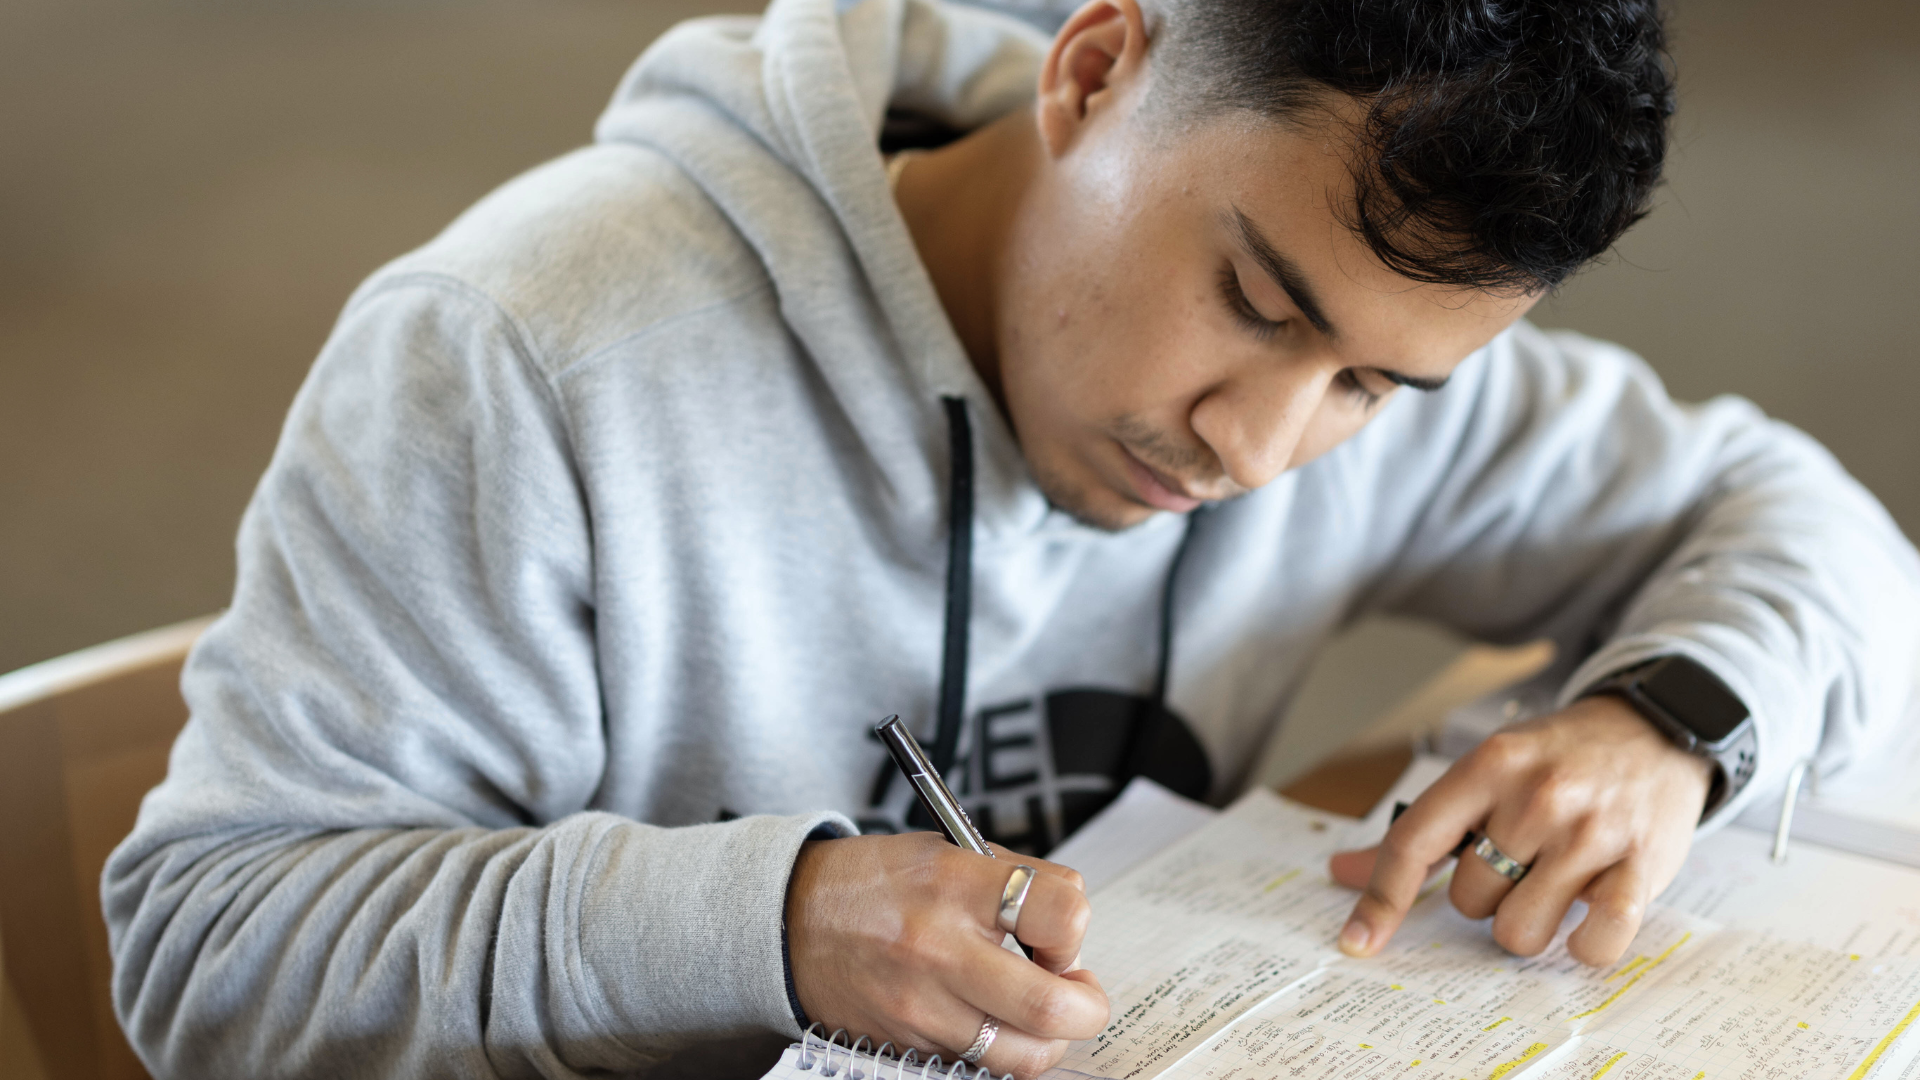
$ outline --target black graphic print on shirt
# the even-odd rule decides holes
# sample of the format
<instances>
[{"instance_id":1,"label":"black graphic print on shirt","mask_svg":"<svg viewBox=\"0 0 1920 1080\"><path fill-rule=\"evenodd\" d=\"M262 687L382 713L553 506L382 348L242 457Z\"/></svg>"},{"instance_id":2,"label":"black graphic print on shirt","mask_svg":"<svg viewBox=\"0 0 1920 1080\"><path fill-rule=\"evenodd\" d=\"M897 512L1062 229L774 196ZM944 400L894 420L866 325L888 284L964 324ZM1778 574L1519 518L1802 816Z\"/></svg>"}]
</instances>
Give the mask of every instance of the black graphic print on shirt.
<instances>
[{"instance_id":1,"label":"black graphic print on shirt","mask_svg":"<svg viewBox=\"0 0 1920 1080\"><path fill-rule=\"evenodd\" d=\"M1189 798L1204 799L1212 785L1211 769L1203 748L1182 719L1149 697L1093 688L1075 688L982 708L967 717L947 782L983 834L990 840L1023 853L1042 856L1112 800L1132 777L1141 774ZM863 832L895 832L935 827L890 759L883 756L869 797L870 809L857 821Z\"/></svg>"}]
</instances>

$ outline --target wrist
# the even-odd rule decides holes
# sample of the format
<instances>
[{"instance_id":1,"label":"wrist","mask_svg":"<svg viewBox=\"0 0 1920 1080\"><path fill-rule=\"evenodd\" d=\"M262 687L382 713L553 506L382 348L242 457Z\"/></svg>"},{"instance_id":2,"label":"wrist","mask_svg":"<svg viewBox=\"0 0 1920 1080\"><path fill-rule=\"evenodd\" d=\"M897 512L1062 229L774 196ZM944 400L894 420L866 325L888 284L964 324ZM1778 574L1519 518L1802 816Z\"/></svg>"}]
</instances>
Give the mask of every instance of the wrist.
<instances>
[{"instance_id":1,"label":"wrist","mask_svg":"<svg viewBox=\"0 0 1920 1080\"><path fill-rule=\"evenodd\" d=\"M1700 761L1710 777L1700 820L1704 820L1736 796L1753 775L1757 755L1753 720L1744 703L1709 669L1685 655L1663 656L1623 669L1599 681L1581 694L1581 700L1612 698L1639 716L1679 752Z\"/></svg>"},{"instance_id":2,"label":"wrist","mask_svg":"<svg viewBox=\"0 0 1920 1080\"><path fill-rule=\"evenodd\" d=\"M781 935L781 954L788 1005L798 1027L804 1031L811 1025L812 1021L801 999L793 961L792 937L796 911L796 895L804 893L811 888L811 877L805 869L824 842L838 838L839 834L823 825L811 832L795 853L793 872L789 875L787 894L783 907Z\"/></svg>"},{"instance_id":3,"label":"wrist","mask_svg":"<svg viewBox=\"0 0 1920 1080\"><path fill-rule=\"evenodd\" d=\"M1589 746L1605 747L1607 753L1621 755L1629 770L1657 780L1659 788L1676 796L1688 790L1684 803L1702 819L1715 798L1717 767L1713 761L1680 748L1657 727L1618 694L1596 694L1578 699L1568 707L1563 716L1578 725L1572 736Z\"/></svg>"}]
</instances>

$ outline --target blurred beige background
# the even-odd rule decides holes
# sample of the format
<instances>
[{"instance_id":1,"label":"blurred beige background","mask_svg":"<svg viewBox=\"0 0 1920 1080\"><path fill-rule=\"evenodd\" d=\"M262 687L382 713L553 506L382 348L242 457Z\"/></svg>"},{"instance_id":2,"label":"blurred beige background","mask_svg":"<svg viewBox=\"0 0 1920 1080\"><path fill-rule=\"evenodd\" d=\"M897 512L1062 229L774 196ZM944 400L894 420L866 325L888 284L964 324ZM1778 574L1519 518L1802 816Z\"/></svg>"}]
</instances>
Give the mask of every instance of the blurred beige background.
<instances>
[{"instance_id":1,"label":"blurred beige background","mask_svg":"<svg viewBox=\"0 0 1920 1080\"><path fill-rule=\"evenodd\" d=\"M472 200L519 170L581 143L622 69L662 28L689 14L754 6L753 0L417 0L241 3L236 0L0 0L0 490L0 671L222 606L231 587L233 531L291 397L348 291L376 265L424 240ZM1674 25L1684 93L1670 180L1655 211L1608 264L1579 278L1537 318L1621 340L1649 357L1681 397L1742 393L1823 439L1890 507L1911 536L1920 530L1920 367L1914 364L1920 212L1920 5L1908 0L1682 0ZM1450 654L1452 643L1418 628L1388 625L1336 650L1300 708L1373 715Z\"/></svg>"}]
</instances>

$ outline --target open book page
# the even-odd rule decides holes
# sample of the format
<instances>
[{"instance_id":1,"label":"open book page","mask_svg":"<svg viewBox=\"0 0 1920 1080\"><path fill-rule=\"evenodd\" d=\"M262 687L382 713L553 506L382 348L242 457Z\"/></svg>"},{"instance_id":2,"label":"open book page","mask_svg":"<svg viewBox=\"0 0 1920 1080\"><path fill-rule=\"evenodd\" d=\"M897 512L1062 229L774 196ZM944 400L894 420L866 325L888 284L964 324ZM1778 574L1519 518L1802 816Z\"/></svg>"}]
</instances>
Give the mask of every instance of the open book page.
<instances>
[{"instance_id":1,"label":"open book page","mask_svg":"<svg viewBox=\"0 0 1920 1080\"><path fill-rule=\"evenodd\" d=\"M1916 1050L1915 1040L1902 1038L1920 1016L1920 961L1875 960L1749 931L1724 931L1699 942L1697 952L1648 978L1643 989L1585 1027L1571 1051L1540 1075L1557 1080L1587 1080L1605 1065L1619 1066L1611 1076L1686 1079L1704 1076L1757 1080L1772 1077L1845 1080L1901 1074Z\"/></svg>"},{"instance_id":2,"label":"open book page","mask_svg":"<svg viewBox=\"0 0 1920 1080\"><path fill-rule=\"evenodd\" d=\"M1611 971L1588 968L1565 950L1566 926L1547 951L1533 958L1512 957L1491 940L1485 922L1466 920L1449 906L1441 888L1432 887L1383 953L1367 960L1338 959L1300 987L1250 1012L1226 1037L1199 1051L1173 1075L1221 1080L1243 1077L1398 1077L1421 1080L1517 1076L1568 1046L1579 1033L1632 998L1712 926L1676 912L1658 912L1646 923L1623 964ZM1352 893L1334 889L1350 906Z\"/></svg>"},{"instance_id":3,"label":"open book page","mask_svg":"<svg viewBox=\"0 0 1920 1080\"><path fill-rule=\"evenodd\" d=\"M1365 961L1342 960L1251 1012L1168 1074L1174 1078L1233 1080L1398 1077L1408 1080L1650 1078L1857 1078L1898 1075L1918 1047L1902 1038L1920 1014L1920 964L1870 960L1748 931L1723 931L1674 911L1657 912L1621 963L1604 970L1587 969L1564 954L1564 936L1538 958L1515 958L1490 945L1478 923L1436 918L1404 928L1387 954ZM1482 931L1478 940L1449 933L1450 922ZM1442 897L1424 902L1438 912Z\"/></svg>"},{"instance_id":4,"label":"open book page","mask_svg":"<svg viewBox=\"0 0 1920 1080\"><path fill-rule=\"evenodd\" d=\"M1674 907L1655 907L1622 962L1608 969L1588 969L1565 953L1565 936L1582 913L1575 911L1552 946L1538 958L1514 958L1492 942L1485 924L1464 919L1432 887L1386 953L1362 962L1340 956L1332 945L1354 896L1327 880L1324 859L1345 833L1337 819L1299 809L1266 792L1254 792L1185 841L1149 860L1099 895L1084 960L1105 982L1115 1002L1114 1021L1099 1038L1075 1046L1059 1070L1129 1080L1166 1075L1183 1080L1398 1077L1419 1080L1541 1077L1832 1077L1841 1080L1899 1076L1920 1042L1920 960L1843 952L1753 929L1734 930Z\"/></svg>"},{"instance_id":5,"label":"open book page","mask_svg":"<svg viewBox=\"0 0 1920 1080\"><path fill-rule=\"evenodd\" d=\"M1298 838L1333 835L1340 818L1308 812L1263 792L1238 803L1181 842L1152 857L1095 896L1095 914L1083 948L1082 963L1100 977L1114 1003L1113 1020L1098 1038L1075 1045L1055 1072L1122 1078L1156 1076L1255 1006L1329 964L1347 898L1325 880L1327 845Z\"/></svg>"},{"instance_id":6,"label":"open book page","mask_svg":"<svg viewBox=\"0 0 1920 1080\"><path fill-rule=\"evenodd\" d=\"M1219 813L1211 807L1180 795L1143 776L1135 776L1114 800L1048 854L1048 860L1080 871L1088 894L1092 895L1146 859L1199 829Z\"/></svg>"}]
</instances>

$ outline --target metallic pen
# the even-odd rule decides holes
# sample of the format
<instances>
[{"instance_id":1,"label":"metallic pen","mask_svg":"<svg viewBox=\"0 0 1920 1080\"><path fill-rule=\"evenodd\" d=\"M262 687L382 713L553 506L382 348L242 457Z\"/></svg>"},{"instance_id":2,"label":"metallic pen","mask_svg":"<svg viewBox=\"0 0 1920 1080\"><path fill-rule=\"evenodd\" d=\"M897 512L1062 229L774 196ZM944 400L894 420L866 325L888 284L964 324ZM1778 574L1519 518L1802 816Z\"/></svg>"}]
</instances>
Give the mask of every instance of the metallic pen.
<instances>
[{"instance_id":1,"label":"metallic pen","mask_svg":"<svg viewBox=\"0 0 1920 1080\"><path fill-rule=\"evenodd\" d=\"M994 853L938 773L920 745L896 714L876 725L875 731L917 794L923 806L953 844L969 851L995 858ZM1015 937L1021 952L1031 960L1034 954L1033 948Z\"/></svg>"},{"instance_id":2,"label":"metallic pen","mask_svg":"<svg viewBox=\"0 0 1920 1080\"><path fill-rule=\"evenodd\" d=\"M923 806L953 844L975 853L994 857L993 852L942 779L915 738L896 714L878 724L875 730L898 766L918 795Z\"/></svg>"}]
</instances>

